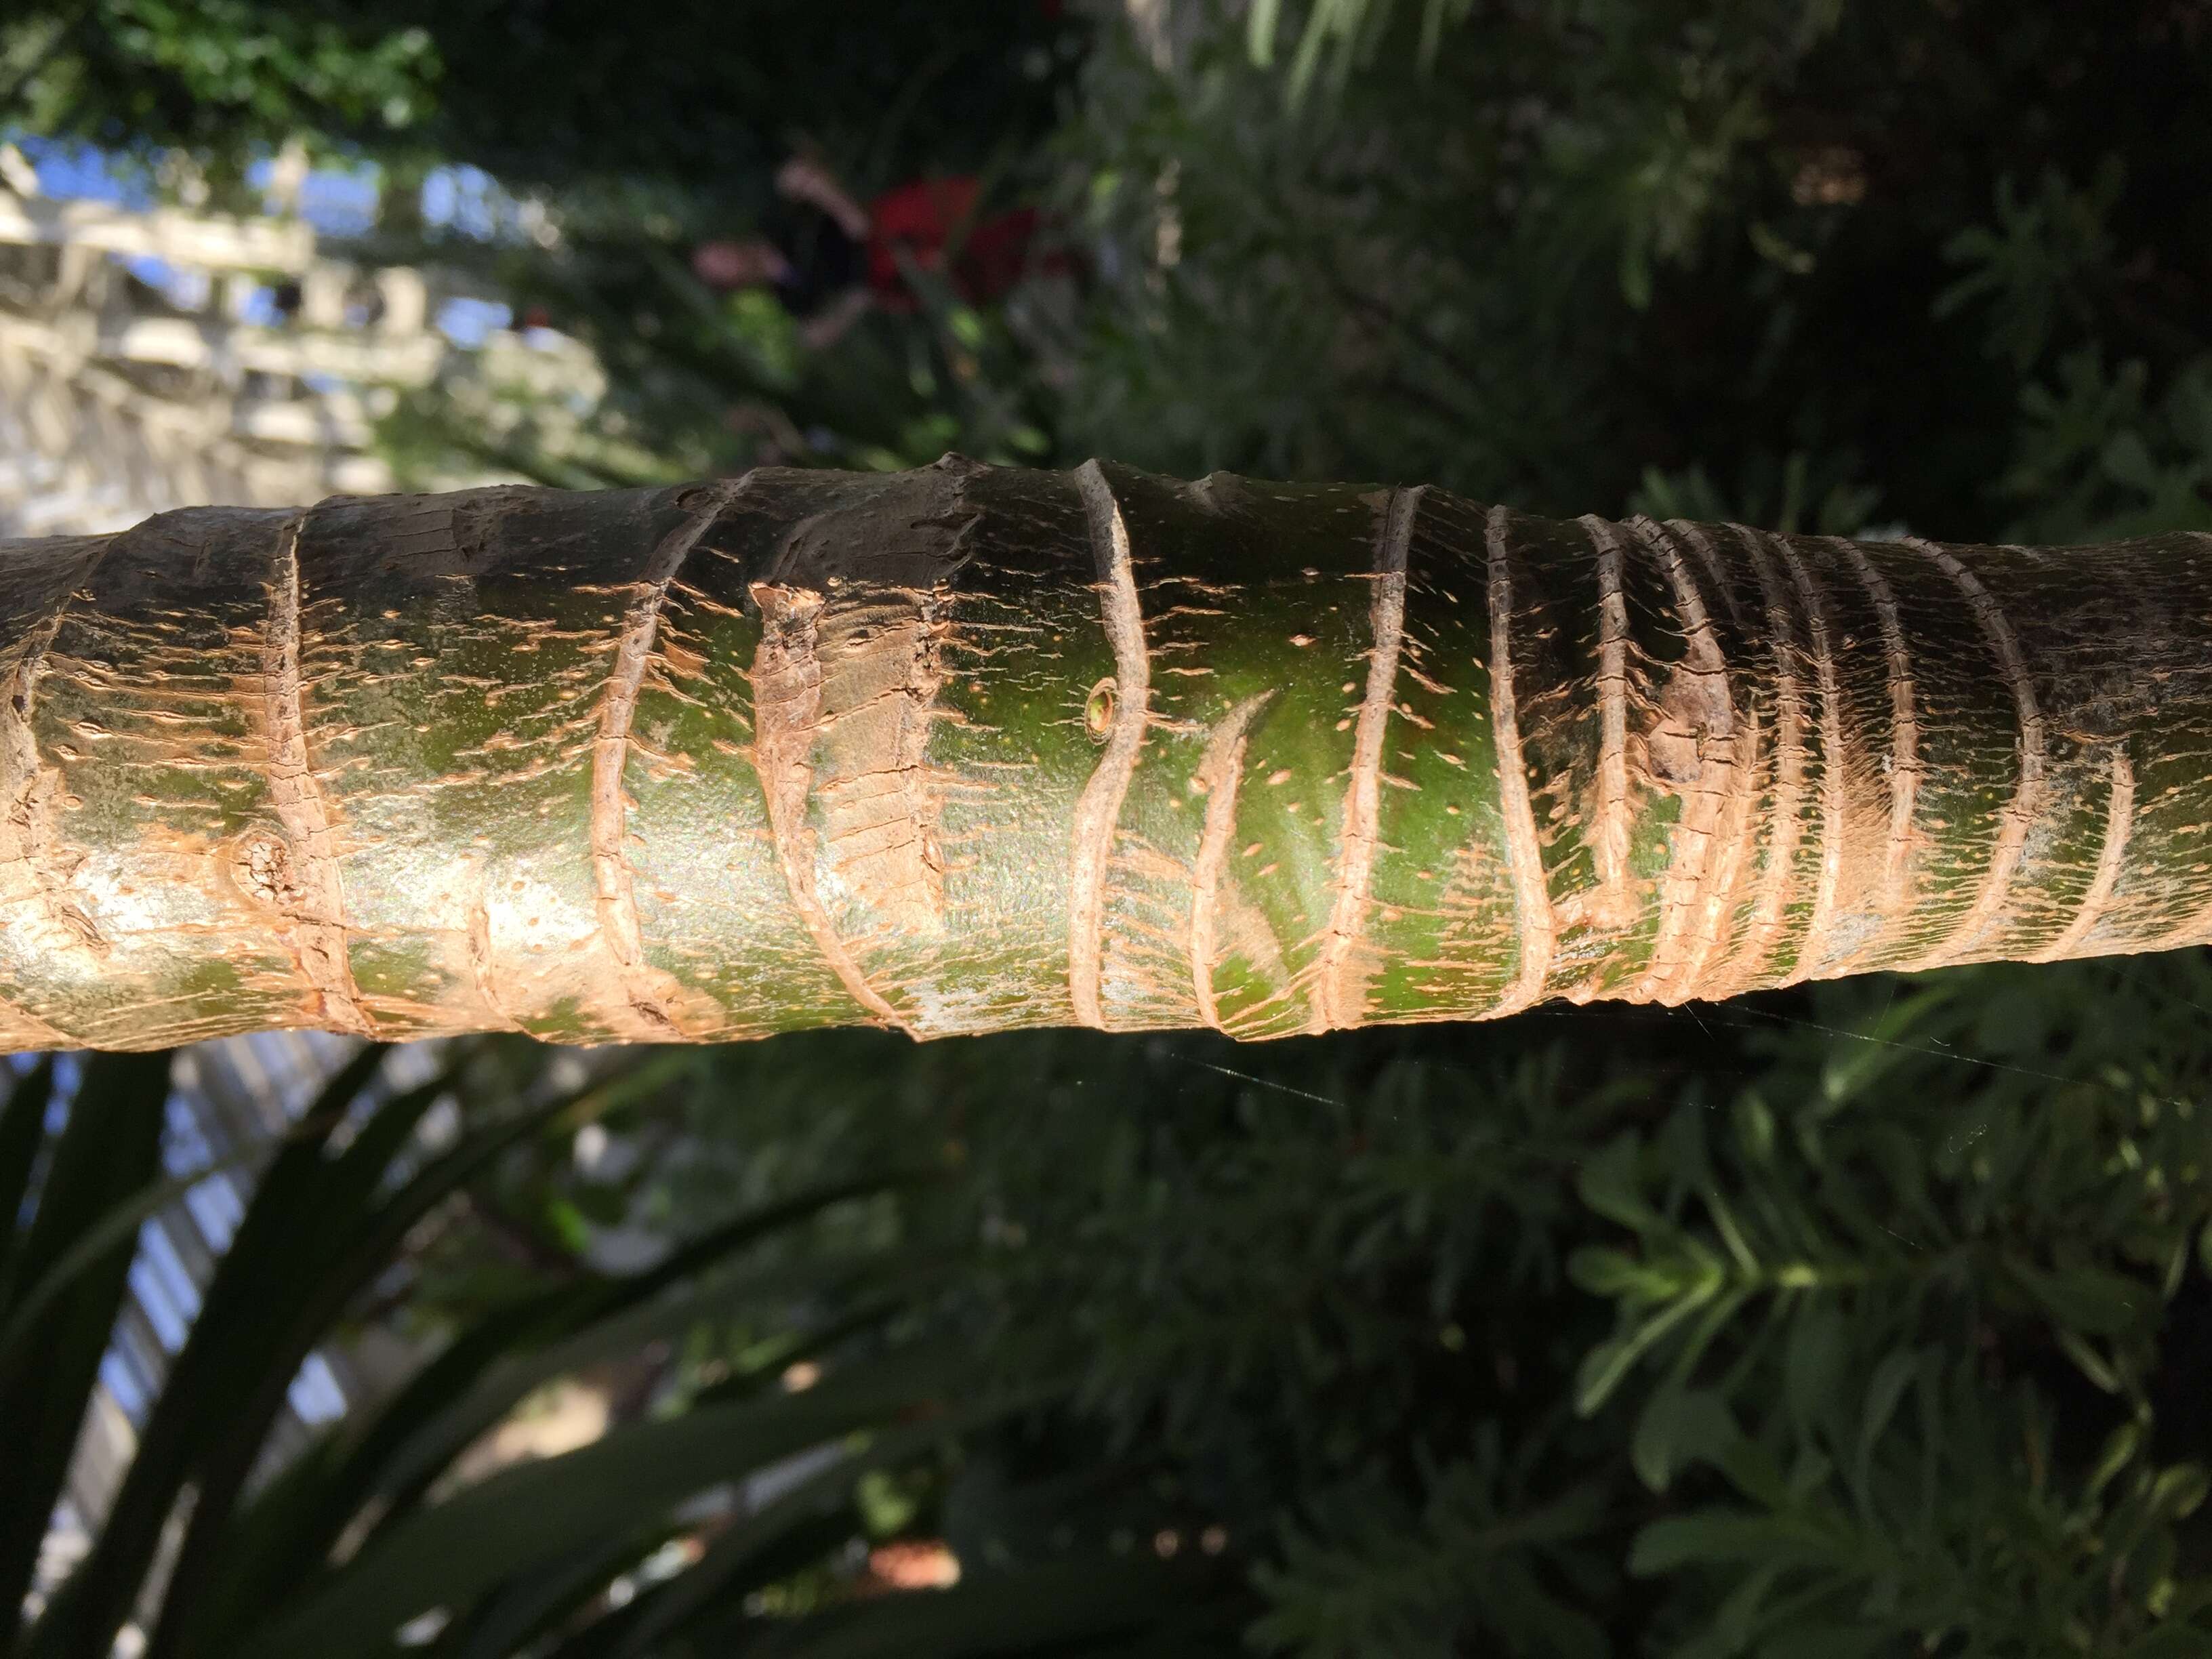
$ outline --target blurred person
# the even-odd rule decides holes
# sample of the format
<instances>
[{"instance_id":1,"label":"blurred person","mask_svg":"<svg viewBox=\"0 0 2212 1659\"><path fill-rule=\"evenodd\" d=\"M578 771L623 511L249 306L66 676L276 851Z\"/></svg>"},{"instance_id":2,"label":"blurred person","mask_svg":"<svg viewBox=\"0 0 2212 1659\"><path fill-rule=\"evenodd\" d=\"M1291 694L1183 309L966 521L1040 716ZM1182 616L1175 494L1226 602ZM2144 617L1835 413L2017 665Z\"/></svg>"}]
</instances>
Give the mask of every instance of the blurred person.
<instances>
[{"instance_id":1,"label":"blurred person","mask_svg":"<svg viewBox=\"0 0 2212 1659\"><path fill-rule=\"evenodd\" d=\"M817 160L795 155L779 170L775 181L778 202L758 235L703 242L692 252L692 270L703 283L720 291L767 287L800 324L801 338L812 349L831 344L871 309L907 313L920 308L902 261L940 276L965 303L984 303L1005 295L1024 273L1039 224L1038 211L1030 206L979 218L980 181L971 174L919 179L895 187L864 206Z\"/></svg>"}]
</instances>

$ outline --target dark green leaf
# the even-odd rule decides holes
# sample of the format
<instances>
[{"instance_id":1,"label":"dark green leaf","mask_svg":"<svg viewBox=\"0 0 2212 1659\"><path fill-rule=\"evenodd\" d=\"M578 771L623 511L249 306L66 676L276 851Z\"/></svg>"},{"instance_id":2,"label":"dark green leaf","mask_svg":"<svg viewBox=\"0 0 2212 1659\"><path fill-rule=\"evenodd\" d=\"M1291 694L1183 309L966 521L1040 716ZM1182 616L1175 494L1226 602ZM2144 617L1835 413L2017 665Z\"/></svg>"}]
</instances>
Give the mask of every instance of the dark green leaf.
<instances>
[{"instance_id":1,"label":"dark green leaf","mask_svg":"<svg viewBox=\"0 0 2212 1659\"><path fill-rule=\"evenodd\" d=\"M0 1635L12 1635L121 1303L137 1242L135 1231L112 1243L95 1267L79 1274L35 1322L25 1363L0 1373L0 1436L4 1436L4 1481L0 1481ZM88 1058L38 1194L35 1212L18 1259L23 1281L36 1282L116 1205L125 1202L158 1171L171 1058L164 1053ZM104 1644L76 1651L105 1651Z\"/></svg>"},{"instance_id":2,"label":"dark green leaf","mask_svg":"<svg viewBox=\"0 0 2212 1659\"><path fill-rule=\"evenodd\" d=\"M0 1372L8 1369L33 1333L38 1315L63 1294L81 1273L95 1267L115 1245L136 1236L141 1225L212 1177L241 1168L252 1155L242 1152L204 1166L185 1176L158 1179L113 1207L96 1224L87 1229L34 1284L22 1285L0 1326Z\"/></svg>"},{"instance_id":3,"label":"dark green leaf","mask_svg":"<svg viewBox=\"0 0 2212 1659\"><path fill-rule=\"evenodd\" d=\"M658 1533L640 1536L617 1533L611 1541L595 1541L520 1572L484 1601L470 1616L455 1621L442 1635L430 1659L507 1659L515 1650L580 1607L628 1567L649 1553L660 1540Z\"/></svg>"},{"instance_id":4,"label":"dark green leaf","mask_svg":"<svg viewBox=\"0 0 2212 1659\"><path fill-rule=\"evenodd\" d=\"M971 1430L1027 1402L1011 1398L981 1409L873 1436L864 1449L810 1477L718 1536L698 1562L661 1589L653 1607L628 1634L617 1651L626 1659L646 1653L655 1641L682 1631L692 1621L758 1586L753 1569L792 1530L831 1508L842 1509L848 1503L854 1480L870 1470L898 1467L956 1434Z\"/></svg>"},{"instance_id":5,"label":"dark green leaf","mask_svg":"<svg viewBox=\"0 0 2212 1659\"><path fill-rule=\"evenodd\" d=\"M2012 1274L2057 1322L2085 1335L2114 1336L2141 1327L2157 1314L2160 1304L2156 1290L2130 1276L2085 1265L2046 1273L2015 1261L2008 1264Z\"/></svg>"},{"instance_id":6,"label":"dark green leaf","mask_svg":"<svg viewBox=\"0 0 2212 1659\"><path fill-rule=\"evenodd\" d=\"M1716 1652L1732 1654L1741 1651L1749 1642L1776 1583L1786 1568L1776 1564L1750 1574L1727 1595L1715 1618L1712 1627Z\"/></svg>"},{"instance_id":7,"label":"dark green leaf","mask_svg":"<svg viewBox=\"0 0 2212 1659\"><path fill-rule=\"evenodd\" d=\"M268 1291L273 1301L250 1344L233 1339L236 1347L266 1356L244 1382L246 1406L234 1408L211 1455L179 1556L176 1577L149 1650L149 1659L205 1647L217 1634L199 1623L199 1596L209 1582L238 1497L294 1373L363 1288L385 1267L421 1218L501 1153L558 1119L580 1124L691 1061L678 1054L636 1066L571 1093L530 1103L471 1133L370 1207L378 1188L422 1118L452 1087L448 1078L437 1078L385 1103L341 1155L319 1165L325 1178L313 1188L321 1212L301 1229L318 1243L320 1258L313 1272L295 1274ZM288 1216L297 1200L287 1193L271 1206Z\"/></svg>"},{"instance_id":8,"label":"dark green leaf","mask_svg":"<svg viewBox=\"0 0 2212 1659\"><path fill-rule=\"evenodd\" d=\"M50 1054L41 1059L30 1072L15 1079L0 1109L0 1313L13 1305L14 1265L37 1155L45 1138L45 1121L54 1079L54 1061Z\"/></svg>"},{"instance_id":9,"label":"dark green leaf","mask_svg":"<svg viewBox=\"0 0 2212 1659\"><path fill-rule=\"evenodd\" d=\"M1668 1390L1655 1397L1638 1419L1632 1446L1632 1459L1640 1479L1653 1492L1665 1492L1674 1475L1695 1462L1711 1459L1740 1433L1724 1400L1712 1390Z\"/></svg>"},{"instance_id":10,"label":"dark green leaf","mask_svg":"<svg viewBox=\"0 0 2212 1659\"><path fill-rule=\"evenodd\" d=\"M1710 1295L1692 1291L1650 1316L1631 1331L1607 1340L1589 1352L1578 1369L1575 1386L1576 1409L1587 1416L1601 1408L1640 1358L1676 1326L1709 1302Z\"/></svg>"},{"instance_id":11,"label":"dark green leaf","mask_svg":"<svg viewBox=\"0 0 2212 1659\"><path fill-rule=\"evenodd\" d=\"M976 1579L950 1589L891 1595L804 1620L760 1644L761 1659L976 1659L1032 1652L1139 1630L1189 1598L1197 1576L1192 1569L1140 1556L1081 1560Z\"/></svg>"},{"instance_id":12,"label":"dark green leaf","mask_svg":"<svg viewBox=\"0 0 2212 1659\"><path fill-rule=\"evenodd\" d=\"M2212 1645L2212 1625L2198 1620L2175 1620L2142 1638L2124 1650L2124 1659L2199 1659Z\"/></svg>"},{"instance_id":13,"label":"dark green leaf","mask_svg":"<svg viewBox=\"0 0 2212 1659\"><path fill-rule=\"evenodd\" d=\"M1869 1487L1874 1450L1894 1414L1906 1390L1921 1370L1920 1356L1908 1350L1889 1353L1876 1367L1869 1382L1859 1427L1853 1468L1853 1485L1863 1504Z\"/></svg>"},{"instance_id":14,"label":"dark green leaf","mask_svg":"<svg viewBox=\"0 0 2212 1659\"><path fill-rule=\"evenodd\" d=\"M1787 1337L1784 1364L1785 1397L1795 1422L1802 1431L1822 1423L1845 1384L1846 1334L1843 1316L1831 1303L1817 1301L1804 1304Z\"/></svg>"},{"instance_id":15,"label":"dark green leaf","mask_svg":"<svg viewBox=\"0 0 2212 1659\"><path fill-rule=\"evenodd\" d=\"M377 1480L398 1447L464 1393L500 1357L541 1334L573 1306L574 1287L565 1286L495 1309L439 1352L391 1400L329 1436L276 1478L235 1521L228 1546L212 1571L198 1626L212 1640L231 1640L256 1626L275 1598L310 1581L375 1490Z\"/></svg>"},{"instance_id":16,"label":"dark green leaf","mask_svg":"<svg viewBox=\"0 0 2212 1659\"><path fill-rule=\"evenodd\" d=\"M1818 1564L1824 1557L1820 1545L1790 1531L1774 1516L1747 1510L1709 1509L1653 1522L1638 1533L1632 1547L1629 1566L1633 1574L1648 1577L1663 1575L1692 1565L1711 1565L1742 1564L1761 1566Z\"/></svg>"},{"instance_id":17,"label":"dark green leaf","mask_svg":"<svg viewBox=\"0 0 2212 1659\"><path fill-rule=\"evenodd\" d=\"M553 1378L765 1297L844 1283L868 1269L866 1261L829 1261L758 1279L692 1288L680 1296L654 1303L660 1291L710 1269L719 1261L840 1201L884 1189L883 1177L839 1182L732 1219L678 1249L656 1267L613 1281L593 1279L538 1304L522 1329L511 1330L498 1359L483 1368L466 1389L422 1419L406 1437L383 1448L384 1462L360 1498L382 1497L397 1516L475 1438L524 1395Z\"/></svg>"},{"instance_id":18,"label":"dark green leaf","mask_svg":"<svg viewBox=\"0 0 2212 1659\"><path fill-rule=\"evenodd\" d=\"M803 1394L707 1409L617 1431L580 1450L504 1471L392 1527L301 1607L276 1614L243 1644L235 1659L282 1659L308 1651L327 1659L377 1651L399 1626L430 1607L467 1607L521 1568L617 1531L647 1526L676 1504L707 1487L947 1396L973 1362L952 1352L889 1355L865 1371L826 1382Z\"/></svg>"},{"instance_id":19,"label":"dark green leaf","mask_svg":"<svg viewBox=\"0 0 2212 1659\"><path fill-rule=\"evenodd\" d=\"M756 1274L727 1276L636 1303L605 1301L598 1285L582 1286L571 1308L603 1308L603 1315L586 1324L571 1313L561 1322L578 1325L572 1334L506 1355L489 1368L473 1385L393 1451L372 1493L404 1505L436 1478L466 1447L532 1392L561 1376L640 1349L655 1339L679 1337L705 1321L726 1317L763 1301L845 1287L874 1264L865 1259L806 1263Z\"/></svg>"},{"instance_id":20,"label":"dark green leaf","mask_svg":"<svg viewBox=\"0 0 2212 1659\"><path fill-rule=\"evenodd\" d=\"M1632 1135L1616 1139L1583 1164L1577 1188L1583 1202L1594 1212L1632 1230L1642 1231L1658 1227L1661 1220L1644 1197L1640 1176L1642 1146Z\"/></svg>"},{"instance_id":21,"label":"dark green leaf","mask_svg":"<svg viewBox=\"0 0 2212 1659\"><path fill-rule=\"evenodd\" d=\"M329 1221L316 1203L326 1141L382 1062L384 1048L368 1044L332 1076L269 1161L238 1230L204 1294L201 1307L141 1433L136 1451L94 1549L61 1590L32 1637L31 1659L64 1659L79 1653L106 1650L131 1610L179 1493L187 1481L227 1449L250 1466L276 1405L258 1411L254 1402L280 1402L307 1351L287 1356L288 1314L323 1267L311 1243ZM181 1595L198 1589L189 1572L177 1580Z\"/></svg>"},{"instance_id":22,"label":"dark green leaf","mask_svg":"<svg viewBox=\"0 0 2212 1659\"><path fill-rule=\"evenodd\" d=\"M1760 1659L1886 1659L1898 1650L1895 1632L1878 1625L1845 1626L1826 1624L1815 1626L1800 1625L1769 1639L1760 1649Z\"/></svg>"}]
</instances>

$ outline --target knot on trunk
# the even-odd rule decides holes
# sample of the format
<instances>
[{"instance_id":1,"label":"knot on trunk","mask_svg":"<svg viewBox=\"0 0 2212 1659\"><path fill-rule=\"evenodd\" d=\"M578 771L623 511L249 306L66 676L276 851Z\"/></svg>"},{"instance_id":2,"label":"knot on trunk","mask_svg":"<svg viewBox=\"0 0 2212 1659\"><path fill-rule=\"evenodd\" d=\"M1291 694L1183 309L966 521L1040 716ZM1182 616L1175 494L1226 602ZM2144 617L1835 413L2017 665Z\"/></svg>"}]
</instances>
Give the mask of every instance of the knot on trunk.
<instances>
[{"instance_id":1,"label":"knot on trunk","mask_svg":"<svg viewBox=\"0 0 2212 1659\"><path fill-rule=\"evenodd\" d=\"M1725 672L1716 669L1700 670L1686 662L1674 665L1658 700L1654 719L1643 735L1644 771L1657 787L1675 793L1699 780L1704 769L1705 744L1708 738L1728 739L1734 736L1735 722Z\"/></svg>"},{"instance_id":2,"label":"knot on trunk","mask_svg":"<svg viewBox=\"0 0 2212 1659\"><path fill-rule=\"evenodd\" d=\"M257 830L243 835L232 848L231 868L233 878L242 892L258 903L285 911L296 911L304 898L292 849L286 839L269 830Z\"/></svg>"}]
</instances>

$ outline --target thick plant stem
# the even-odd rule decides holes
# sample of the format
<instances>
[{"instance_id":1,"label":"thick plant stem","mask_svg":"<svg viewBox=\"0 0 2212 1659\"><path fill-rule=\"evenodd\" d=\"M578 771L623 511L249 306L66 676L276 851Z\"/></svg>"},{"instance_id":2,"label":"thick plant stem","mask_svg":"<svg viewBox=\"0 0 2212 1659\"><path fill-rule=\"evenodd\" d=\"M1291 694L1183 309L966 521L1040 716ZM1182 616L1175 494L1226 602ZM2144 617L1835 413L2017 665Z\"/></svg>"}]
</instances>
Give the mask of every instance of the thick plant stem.
<instances>
[{"instance_id":1,"label":"thick plant stem","mask_svg":"<svg viewBox=\"0 0 2212 1659\"><path fill-rule=\"evenodd\" d=\"M1871 969L2154 950L2212 938L2212 541L2189 535L2063 551L1773 536L1733 526L1535 520L1430 490L1167 481L1097 462L1063 474L946 461L895 477L781 470L684 489L579 495L516 489L327 503L301 514L187 510L109 538L0 545L0 1043L138 1047L269 1027L312 1026L398 1036L514 1028L561 1040L714 1040L862 1022L927 1036L1062 1024L1128 1030L1202 1025L1253 1038L1381 1022L1488 1018L1551 997L1676 1002Z\"/></svg>"}]
</instances>

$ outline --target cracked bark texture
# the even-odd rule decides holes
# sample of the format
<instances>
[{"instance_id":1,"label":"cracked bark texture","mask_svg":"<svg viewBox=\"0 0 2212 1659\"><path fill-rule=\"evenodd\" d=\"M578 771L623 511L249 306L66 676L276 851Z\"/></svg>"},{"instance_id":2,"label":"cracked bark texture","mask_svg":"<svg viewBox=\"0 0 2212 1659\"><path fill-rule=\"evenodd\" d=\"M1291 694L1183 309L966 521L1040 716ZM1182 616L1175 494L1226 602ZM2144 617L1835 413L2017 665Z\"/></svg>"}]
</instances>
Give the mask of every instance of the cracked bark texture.
<instances>
[{"instance_id":1,"label":"cracked bark texture","mask_svg":"<svg viewBox=\"0 0 2212 1659\"><path fill-rule=\"evenodd\" d=\"M1540 520L1429 490L1168 480L1094 462L1068 474L993 469L951 458L898 477L775 470L690 489L580 495L518 489L330 502L301 513L187 510L112 537L0 544L0 1045L145 1047L255 1029L309 1025L402 1037L502 1028L564 1041L732 1039L826 1024L881 1024L922 1036L1060 1024L1131 1030L1202 1025L1253 1038L1381 1022L1490 1018L1553 997L1678 1002L1870 969L2161 950L2212 938L2212 540L2185 535L2062 551L1778 537L1735 526Z\"/></svg>"}]
</instances>

